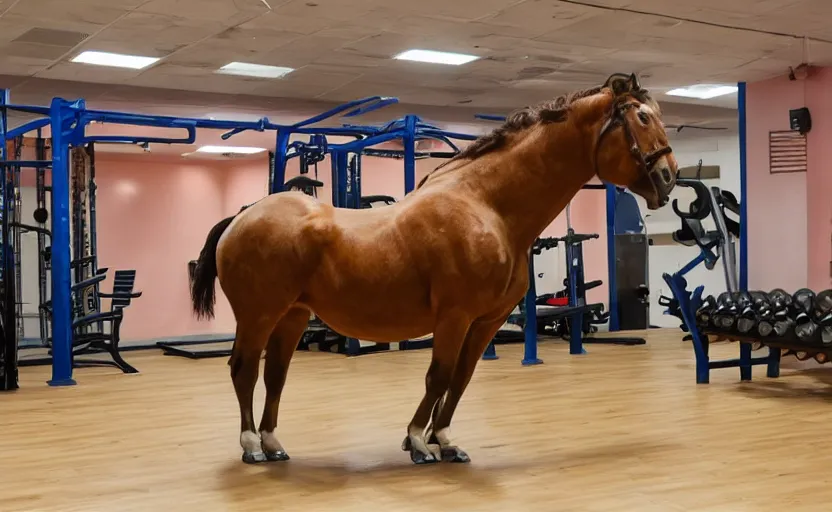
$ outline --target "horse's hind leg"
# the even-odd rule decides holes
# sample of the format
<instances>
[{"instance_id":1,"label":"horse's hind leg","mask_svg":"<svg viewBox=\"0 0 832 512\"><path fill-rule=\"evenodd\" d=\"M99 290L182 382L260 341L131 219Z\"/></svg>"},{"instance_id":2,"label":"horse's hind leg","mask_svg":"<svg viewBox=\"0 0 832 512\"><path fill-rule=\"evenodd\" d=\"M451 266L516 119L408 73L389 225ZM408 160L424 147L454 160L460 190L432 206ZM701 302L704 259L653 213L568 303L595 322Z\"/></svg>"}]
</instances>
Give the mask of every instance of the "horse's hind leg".
<instances>
[{"instance_id":1,"label":"horse's hind leg","mask_svg":"<svg viewBox=\"0 0 832 512\"><path fill-rule=\"evenodd\" d=\"M266 457L262 450L260 438L255 427L253 412L253 394L258 376L260 358L267 341L269 333L274 326L274 322L254 321L242 321L238 319L236 337L230 363L232 379L240 408L241 420L241 430L240 443L243 449L242 461L249 463L266 462Z\"/></svg>"},{"instance_id":2,"label":"horse's hind leg","mask_svg":"<svg viewBox=\"0 0 832 512\"><path fill-rule=\"evenodd\" d=\"M425 431L434 410L437 404L448 389L460 349L466 337L470 322L463 315L456 315L443 317L434 330L434 336L432 360L426 375L426 392L414 415L408 427L408 434L403 443L402 450L410 452L411 460L418 464L438 462L437 456L428 448L425 435Z\"/></svg>"},{"instance_id":3,"label":"horse's hind leg","mask_svg":"<svg viewBox=\"0 0 832 512\"><path fill-rule=\"evenodd\" d=\"M289 366L300 339L307 326L310 315L308 309L294 308L289 311L277 324L271 333L266 350L266 358L264 372L264 380L266 387L266 398L259 430L266 459L272 461L282 461L290 459L275 434L278 416L279 405Z\"/></svg>"},{"instance_id":4,"label":"horse's hind leg","mask_svg":"<svg viewBox=\"0 0 832 512\"><path fill-rule=\"evenodd\" d=\"M470 462L469 456L458 447L452 444L449 438L449 429L452 417L461 398L487 345L493 338L496 333L503 324L504 318L498 321L484 322L476 322L471 326L461 350L450 383L447 394L437 406L438 410L435 414L432 427L435 440L440 446L441 457L444 462Z\"/></svg>"}]
</instances>

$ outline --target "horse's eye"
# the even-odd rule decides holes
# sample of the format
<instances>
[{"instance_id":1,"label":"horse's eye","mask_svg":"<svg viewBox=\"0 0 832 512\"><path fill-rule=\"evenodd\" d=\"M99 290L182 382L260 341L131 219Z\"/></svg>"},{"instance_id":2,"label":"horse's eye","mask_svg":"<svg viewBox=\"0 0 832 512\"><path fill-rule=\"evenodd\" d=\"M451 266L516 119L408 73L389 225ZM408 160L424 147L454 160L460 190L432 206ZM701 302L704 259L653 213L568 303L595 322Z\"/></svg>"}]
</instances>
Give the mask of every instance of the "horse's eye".
<instances>
[{"instance_id":1,"label":"horse's eye","mask_svg":"<svg viewBox=\"0 0 832 512\"><path fill-rule=\"evenodd\" d=\"M649 123L649 117L646 113L642 112L638 112L638 117L642 124L646 124L645 125Z\"/></svg>"}]
</instances>

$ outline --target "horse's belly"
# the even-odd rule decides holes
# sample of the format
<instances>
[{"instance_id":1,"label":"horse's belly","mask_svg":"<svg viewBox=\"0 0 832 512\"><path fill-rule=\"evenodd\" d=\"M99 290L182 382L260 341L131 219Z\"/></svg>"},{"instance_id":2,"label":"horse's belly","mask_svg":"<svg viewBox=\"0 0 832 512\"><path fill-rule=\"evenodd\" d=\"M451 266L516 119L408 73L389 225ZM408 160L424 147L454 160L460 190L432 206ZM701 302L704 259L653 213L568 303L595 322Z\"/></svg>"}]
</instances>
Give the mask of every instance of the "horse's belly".
<instances>
[{"instance_id":1,"label":"horse's belly","mask_svg":"<svg viewBox=\"0 0 832 512\"><path fill-rule=\"evenodd\" d=\"M415 338L431 333L433 329L434 319L430 309L405 299L394 299L386 300L382 298L365 296L363 300L345 297L341 301L337 296L325 301L308 301L307 306L330 327L337 332L346 336L377 342L392 342Z\"/></svg>"}]
</instances>

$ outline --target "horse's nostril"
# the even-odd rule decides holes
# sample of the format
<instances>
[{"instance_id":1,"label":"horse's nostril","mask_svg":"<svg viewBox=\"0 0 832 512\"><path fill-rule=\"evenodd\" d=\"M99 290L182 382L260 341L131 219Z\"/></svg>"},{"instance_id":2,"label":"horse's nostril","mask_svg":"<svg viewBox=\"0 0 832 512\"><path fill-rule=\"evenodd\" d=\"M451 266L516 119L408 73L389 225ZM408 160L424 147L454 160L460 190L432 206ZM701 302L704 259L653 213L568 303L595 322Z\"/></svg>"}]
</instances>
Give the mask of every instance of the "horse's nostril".
<instances>
[{"instance_id":1,"label":"horse's nostril","mask_svg":"<svg viewBox=\"0 0 832 512\"><path fill-rule=\"evenodd\" d=\"M662 168L662 176L665 183L670 183L672 180L672 175L669 169L668 168L664 168L663 170Z\"/></svg>"}]
</instances>

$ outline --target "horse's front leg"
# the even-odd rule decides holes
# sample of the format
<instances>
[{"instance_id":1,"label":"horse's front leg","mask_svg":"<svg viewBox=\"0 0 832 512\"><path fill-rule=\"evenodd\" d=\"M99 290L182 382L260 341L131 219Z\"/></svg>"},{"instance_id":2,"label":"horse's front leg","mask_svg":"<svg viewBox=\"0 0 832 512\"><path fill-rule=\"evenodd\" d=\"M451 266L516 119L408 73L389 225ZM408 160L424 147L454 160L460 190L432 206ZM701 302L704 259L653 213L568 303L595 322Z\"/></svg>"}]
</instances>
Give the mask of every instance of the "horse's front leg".
<instances>
[{"instance_id":1,"label":"horse's front leg","mask_svg":"<svg viewBox=\"0 0 832 512\"><path fill-rule=\"evenodd\" d=\"M470 323L467 317L461 314L449 314L440 319L434 331L432 360L426 375L426 392L413 417L408 427L408 433L402 445L402 450L410 452L411 459L414 463L419 464L438 462L439 454L429 450L426 434L426 429L439 400L448 390L460 350L464 342Z\"/></svg>"},{"instance_id":2,"label":"horse's front leg","mask_svg":"<svg viewBox=\"0 0 832 512\"><path fill-rule=\"evenodd\" d=\"M458 462L465 463L470 462L469 456L461 449L451 442L449 428L455 410L487 345L493 338L505 321L502 317L499 321L481 322L476 322L472 324L460 352L449 386L447 394L438 405L432 426L434 440L439 446L442 460L448 462Z\"/></svg>"}]
</instances>

